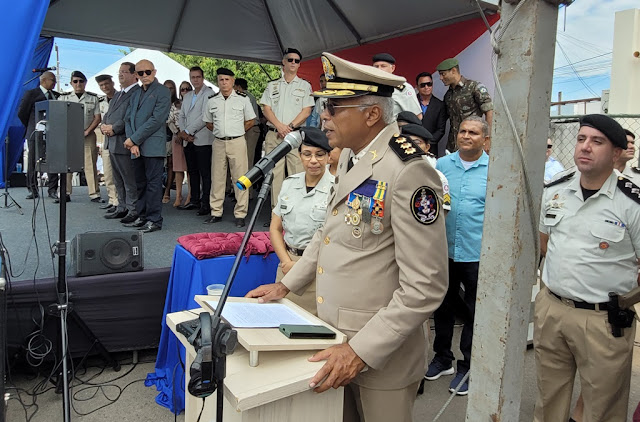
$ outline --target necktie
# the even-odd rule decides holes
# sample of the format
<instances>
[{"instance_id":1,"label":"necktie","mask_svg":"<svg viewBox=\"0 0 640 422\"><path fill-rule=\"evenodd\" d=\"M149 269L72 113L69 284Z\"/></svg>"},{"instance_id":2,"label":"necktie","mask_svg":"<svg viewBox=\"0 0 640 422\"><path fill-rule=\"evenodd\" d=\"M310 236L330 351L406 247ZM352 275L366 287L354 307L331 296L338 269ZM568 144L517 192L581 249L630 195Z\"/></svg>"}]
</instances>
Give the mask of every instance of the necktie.
<instances>
[{"instance_id":1,"label":"necktie","mask_svg":"<svg viewBox=\"0 0 640 422\"><path fill-rule=\"evenodd\" d=\"M53 100L54 98L51 92L52 91L47 91L47 99L49 100Z\"/></svg>"}]
</instances>

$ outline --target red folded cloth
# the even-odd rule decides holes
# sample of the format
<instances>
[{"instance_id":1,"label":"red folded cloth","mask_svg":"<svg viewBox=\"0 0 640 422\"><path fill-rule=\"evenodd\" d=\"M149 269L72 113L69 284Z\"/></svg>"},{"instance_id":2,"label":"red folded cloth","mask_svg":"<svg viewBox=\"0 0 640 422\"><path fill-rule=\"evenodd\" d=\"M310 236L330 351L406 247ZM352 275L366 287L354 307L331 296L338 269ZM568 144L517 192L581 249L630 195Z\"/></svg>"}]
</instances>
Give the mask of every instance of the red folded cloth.
<instances>
[{"instance_id":1,"label":"red folded cloth","mask_svg":"<svg viewBox=\"0 0 640 422\"><path fill-rule=\"evenodd\" d=\"M222 255L235 255L241 243L244 233L227 233L218 232L214 233L198 233L181 236L177 239L179 244L200 260L215 257ZM263 254L265 256L274 251L270 241L270 236L269 232L256 232L251 234L244 253L246 257L253 254Z\"/></svg>"}]
</instances>

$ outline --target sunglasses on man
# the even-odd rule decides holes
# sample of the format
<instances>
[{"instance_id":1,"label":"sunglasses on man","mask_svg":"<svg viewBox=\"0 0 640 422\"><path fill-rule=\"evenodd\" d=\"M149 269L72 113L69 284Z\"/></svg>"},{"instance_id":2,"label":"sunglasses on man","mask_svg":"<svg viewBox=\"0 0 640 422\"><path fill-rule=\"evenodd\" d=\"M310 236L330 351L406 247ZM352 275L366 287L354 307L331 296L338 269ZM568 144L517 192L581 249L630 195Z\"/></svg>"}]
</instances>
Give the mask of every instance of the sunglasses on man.
<instances>
[{"instance_id":1,"label":"sunglasses on man","mask_svg":"<svg viewBox=\"0 0 640 422\"><path fill-rule=\"evenodd\" d=\"M146 70L142 71L137 71L138 76L142 76L141 77L145 74L148 76L152 74L153 72L153 70Z\"/></svg>"},{"instance_id":2,"label":"sunglasses on man","mask_svg":"<svg viewBox=\"0 0 640 422\"><path fill-rule=\"evenodd\" d=\"M296 63L296 64L300 63L301 60L299 59L291 58L287 58L287 62L291 63L292 62Z\"/></svg>"},{"instance_id":3,"label":"sunglasses on man","mask_svg":"<svg viewBox=\"0 0 640 422\"><path fill-rule=\"evenodd\" d=\"M425 86L430 87L432 87L433 83L434 82L422 82L424 83L420 83L419 86L420 88L424 88Z\"/></svg>"},{"instance_id":4,"label":"sunglasses on man","mask_svg":"<svg viewBox=\"0 0 640 422\"><path fill-rule=\"evenodd\" d=\"M72 84L76 84L85 83L85 81L81 79L76 79L78 80L72 80Z\"/></svg>"}]
</instances>

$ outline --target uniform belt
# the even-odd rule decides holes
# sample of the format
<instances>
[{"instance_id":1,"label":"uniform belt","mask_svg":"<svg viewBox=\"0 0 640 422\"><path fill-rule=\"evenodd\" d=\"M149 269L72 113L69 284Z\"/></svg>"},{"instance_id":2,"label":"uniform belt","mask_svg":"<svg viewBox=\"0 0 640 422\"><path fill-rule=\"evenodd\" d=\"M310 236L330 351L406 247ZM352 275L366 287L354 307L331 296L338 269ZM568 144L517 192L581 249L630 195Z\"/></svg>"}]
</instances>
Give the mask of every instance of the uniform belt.
<instances>
[{"instance_id":1,"label":"uniform belt","mask_svg":"<svg viewBox=\"0 0 640 422\"><path fill-rule=\"evenodd\" d=\"M275 127L267 126L267 130L270 131L278 132L278 131Z\"/></svg>"},{"instance_id":2,"label":"uniform belt","mask_svg":"<svg viewBox=\"0 0 640 422\"><path fill-rule=\"evenodd\" d=\"M216 139L222 140L226 141L236 139L241 137L245 135L240 135L240 136L222 137L216 137Z\"/></svg>"},{"instance_id":3,"label":"uniform belt","mask_svg":"<svg viewBox=\"0 0 640 422\"><path fill-rule=\"evenodd\" d=\"M561 301L566 304L572 306L576 308L583 309L601 311L605 311L609 309L608 303L599 303L595 304L584 302L571 300L571 299L564 298L549 290L550 294L554 296Z\"/></svg>"},{"instance_id":4,"label":"uniform belt","mask_svg":"<svg viewBox=\"0 0 640 422\"><path fill-rule=\"evenodd\" d=\"M287 251L294 255L298 256L302 256L304 252L305 249L299 249L291 247L290 246L285 244Z\"/></svg>"}]
</instances>

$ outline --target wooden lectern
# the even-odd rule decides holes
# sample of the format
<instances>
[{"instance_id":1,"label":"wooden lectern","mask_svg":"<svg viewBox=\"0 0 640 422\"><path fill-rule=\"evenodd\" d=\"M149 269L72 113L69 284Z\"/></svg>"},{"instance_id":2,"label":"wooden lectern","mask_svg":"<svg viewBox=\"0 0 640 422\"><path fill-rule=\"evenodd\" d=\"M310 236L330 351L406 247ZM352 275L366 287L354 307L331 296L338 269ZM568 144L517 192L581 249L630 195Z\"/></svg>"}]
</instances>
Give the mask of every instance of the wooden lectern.
<instances>
[{"instance_id":1,"label":"wooden lectern","mask_svg":"<svg viewBox=\"0 0 640 422\"><path fill-rule=\"evenodd\" d=\"M224 402L223 418L224 422L327 422L332 421L341 422L343 414L343 388L330 390L319 394L309 388L310 381L319 369L323 366L324 362L309 362L308 358L314 354L314 350L285 350L261 351L259 365L254 367L250 366L249 352L239 343L234 354L227 357L227 373L224 382ZM195 357L195 350L182 335L177 333L176 324L193 319L205 309L173 313L167 315L166 323L186 349L185 384L185 422L196 422L203 405L203 401L189 394L187 388L190 379L189 369ZM216 393L205 399L204 408L200 421L214 422L216 417ZM335 344L346 342L346 336L337 336ZM315 317L307 313L304 317L314 321ZM282 343L289 340L282 335ZM254 329L262 332L266 329Z\"/></svg>"}]
</instances>

